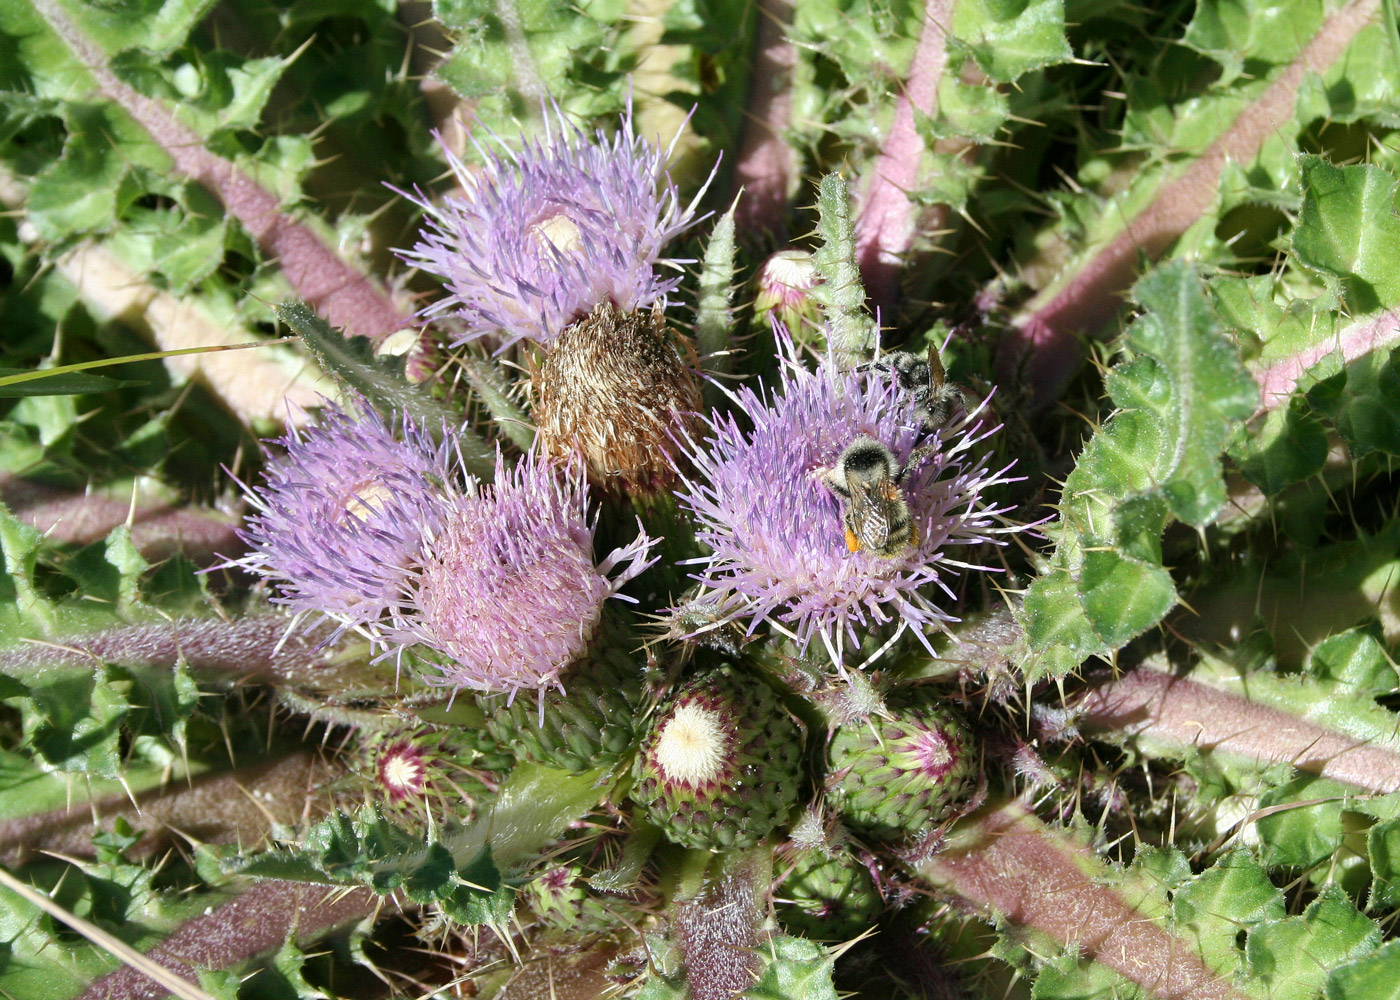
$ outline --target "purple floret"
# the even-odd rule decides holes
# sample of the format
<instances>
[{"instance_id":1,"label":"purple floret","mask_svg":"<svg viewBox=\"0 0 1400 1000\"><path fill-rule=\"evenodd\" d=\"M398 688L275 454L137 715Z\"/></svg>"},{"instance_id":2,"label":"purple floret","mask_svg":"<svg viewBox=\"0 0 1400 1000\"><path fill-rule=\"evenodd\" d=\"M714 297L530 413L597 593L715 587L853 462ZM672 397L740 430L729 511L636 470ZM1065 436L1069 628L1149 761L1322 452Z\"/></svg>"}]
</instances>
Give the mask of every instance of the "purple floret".
<instances>
[{"instance_id":1,"label":"purple floret","mask_svg":"<svg viewBox=\"0 0 1400 1000\"><path fill-rule=\"evenodd\" d=\"M422 559L409 582L409 601L391 641L405 645L421 643L444 655L439 674L426 676L427 682L454 688L495 692L540 689L556 684L561 673L586 651L602 615L605 600L655 561L646 557L655 541L644 534L597 563L593 555L594 526L587 519L585 490L578 469L567 473L529 456L511 468L498 458L494 484L474 493L459 493L444 500Z\"/></svg>"},{"instance_id":2,"label":"purple floret","mask_svg":"<svg viewBox=\"0 0 1400 1000\"><path fill-rule=\"evenodd\" d=\"M662 259L662 248L696 221L694 201L684 208L664 165L671 152L635 135L630 105L619 132L610 139L601 129L591 141L556 108L545 111L546 134L542 140L521 140L520 151L491 152L473 140L483 166L473 169L443 147L465 197L448 196L435 204L419 191L403 194L428 214L413 250L396 250L404 261L445 279L449 295L423 310L422 317L456 316L467 326L453 346L493 334L499 351L523 339L548 347L564 328L606 301L628 312L650 306L678 287L679 275L661 278L653 270L657 264L677 265L691 261Z\"/></svg>"},{"instance_id":3,"label":"purple floret","mask_svg":"<svg viewBox=\"0 0 1400 1000\"><path fill-rule=\"evenodd\" d=\"M744 387L730 397L743 414L709 418L710 434L702 441L687 440L686 450L694 471L677 495L698 522L697 538L712 550L693 577L714 593L720 614L728 620L747 620L750 632L767 619L791 634L803 650L818 635L837 660L846 639L858 647L861 630L892 621L909 626L931 650L926 630L959 620L949 610L957 602L948 580L962 569L984 569L956 559L959 547L999 541L997 536L1019 528L1003 523L1004 510L987 505L981 497L988 488L1008 482L1007 467L991 473L986 456L973 457L974 446L997 429L985 427L978 411L954 427L937 430L938 445L908 475L902 486L917 532L917 542L888 557L865 548L848 552L843 519L844 503L822 479L822 473L836 467L843 451L862 435L888 446L901 466L922 443L917 404L883 372L840 371L828 357L813 373L789 357L783 360L778 389L773 394Z\"/></svg>"},{"instance_id":4,"label":"purple floret","mask_svg":"<svg viewBox=\"0 0 1400 1000\"><path fill-rule=\"evenodd\" d=\"M262 485L244 488L253 510L239 533L252 551L228 563L275 582L279 594L272 599L299 613L319 612L341 624L332 639L348 628L360 628L373 638L378 636L378 623L401 603L405 579L422 546L423 533L435 527L441 492L453 481L448 449L406 419L394 426L367 405L354 414L329 403L317 423L277 441L284 453L268 460Z\"/></svg>"}]
</instances>

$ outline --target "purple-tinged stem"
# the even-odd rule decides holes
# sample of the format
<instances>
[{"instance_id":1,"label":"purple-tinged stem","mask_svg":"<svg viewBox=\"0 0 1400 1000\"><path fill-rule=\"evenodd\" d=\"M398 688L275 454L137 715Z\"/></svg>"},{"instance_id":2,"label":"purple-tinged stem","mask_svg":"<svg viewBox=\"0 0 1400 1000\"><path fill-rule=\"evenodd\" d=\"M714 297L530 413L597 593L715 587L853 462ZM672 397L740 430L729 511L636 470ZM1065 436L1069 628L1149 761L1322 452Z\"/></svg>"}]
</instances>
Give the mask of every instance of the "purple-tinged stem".
<instances>
[{"instance_id":1,"label":"purple-tinged stem","mask_svg":"<svg viewBox=\"0 0 1400 1000\"><path fill-rule=\"evenodd\" d=\"M1375 351L1390 348L1400 343L1400 310L1393 309L1357 322L1339 332L1335 337L1310 346L1294 355L1280 359L1253 372L1261 391L1261 402L1255 417L1287 404L1293 393L1304 380L1307 370L1328 355L1339 352L1344 364L1349 364Z\"/></svg>"},{"instance_id":2,"label":"purple-tinged stem","mask_svg":"<svg viewBox=\"0 0 1400 1000\"><path fill-rule=\"evenodd\" d=\"M744 136L735 169L735 186L744 188L736 209L736 221L741 232L760 231L784 239L784 222L796 179L798 165L795 152L783 137L792 120L791 76L797 57L796 47L787 35L793 16L793 0L759 0L758 9L757 45L751 73Z\"/></svg>"},{"instance_id":3,"label":"purple-tinged stem","mask_svg":"<svg viewBox=\"0 0 1400 1000\"><path fill-rule=\"evenodd\" d=\"M280 947L291 935L305 941L372 915L384 900L363 887L347 891L338 888L283 881L266 881L254 885L234 899L182 925L147 953L152 960L197 983L196 969L223 969ZM156 1000L168 996L168 991L131 967L123 967L93 981L76 1000Z\"/></svg>"},{"instance_id":4,"label":"purple-tinged stem","mask_svg":"<svg viewBox=\"0 0 1400 1000\"><path fill-rule=\"evenodd\" d=\"M149 857L167 848L182 835L208 844L238 843L252 850L265 840L274 822L293 828L318 811L314 804L335 772L312 753L301 752L277 761L266 761L234 771L208 775L136 796L136 805L124 794L75 803L68 808L0 820L0 861L9 866L20 864L36 851L74 857L92 857L94 832L111 829L119 817L148 834L125 853L132 858Z\"/></svg>"},{"instance_id":5,"label":"purple-tinged stem","mask_svg":"<svg viewBox=\"0 0 1400 1000\"><path fill-rule=\"evenodd\" d=\"M1025 357L1025 374L1043 401L1071 374L1081 355L1074 340L1078 334L1095 334L1113 317L1121 303L1120 294L1137 276L1139 258L1157 259L1208 210L1217 194L1220 175L1227 161L1250 163L1264 141L1292 116L1299 86L1308 72L1323 72L1341 56L1359 31L1373 21L1379 9L1378 0L1356 0L1327 17L1315 37L1255 102L1244 108L1222 135L1212 143L1182 175L1163 185L1153 200L1127 224L1121 233L1083 265L1066 285L1051 295L1036 297L1016 320L1004 348L1003 364L1017 364Z\"/></svg>"},{"instance_id":6,"label":"purple-tinged stem","mask_svg":"<svg viewBox=\"0 0 1400 1000\"><path fill-rule=\"evenodd\" d=\"M1400 752L1355 738L1217 688L1142 667L1090 690L1076 703L1080 727L1087 731L1108 731L1125 735L1144 735L1190 747L1238 755L1266 763L1287 763L1300 770L1382 794L1400 791Z\"/></svg>"},{"instance_id":7,"label":"purple-tinged stem","mask_svg":"<svg viewBox=\"0 0 1400 1000\"><path fill-rule=\"evenodd\" d=\"M167 106L144 95L120 80L108 65L106 54L69 18L56 0L34 0L34 7L95 78L101 96L119 105L161 145L172 159L178 172L208 187L272 258L300 297L306 300L332 325L353 334L379 338L414 321L396 308L387 291L377 282L348 265L308 227L279 210L278 198L231 162L208 151L199 135L178 122Z\"/></svg>"},{"instance_id":8,"label":"purple-tinged stem","mask_svg":"<svg viewBox=\"0 0 1400 1000\"><path fill-rule=\"evenodd\" d=\"M674 937L685 961L687 981L693 1000L729 1000L753 985L758 967L756 949L760 943L759 932L764 914L761 894L757 891L756 855L751 852L749 856L706 886L697 898L676 904L673 922Z\"/></svg>"},{"instance_id":9,"label":"purple-tinged stem","mask_svg":"<svg viewBox=\"0 0 1400 1000\"><path fill-rule=\"evenodd\" d=\"M856 226L856 258L870 302L886 317L893 317L904 256L915 238L916 209L909 195L917 186L918 176L926 146L915 125L915 111L929 117L935 112L938 83L947 64L946 26L951 22L952 4L949 0L927 0L921 35L903 92L899 96L890 132L874 165L871 180L863 196Z\"/></svg>"},{"instance_id":10,"label":"purple-tinged stem","mask_svg":"<svg viewBox=\"0 0 1400 1000\"><path fill-rule=\"evenodd\" d=\"M0 473L0 499L21 521L63 544L86 545L106 537L112 530L130 520L132 542L144 558L155 563L179 553L199 565L211 562L217 553L238 555L246 547L236 534L239 518L234 514L210 508L176 506L170 498L138 490L133 505L129 491L125 500L108 493L79 493L23 480Z\"/></svg>"},{"instance_id":11,"label":"purple-tinged stem","mask_svg":"<svg viewBox=\"0 0 1400 1000\"><path fill-rule=\"evenodd\" d=\"M1135 907L1131 894L1108 883L1111 871L1093 852L1073 842L1065 833L1049 829L1016 802L977 813L960 823L948 849L917 865L925 879L991 918L1043 934L1061 944L1076 948L1082 957L1109 968L1161 1000L1245 1000L1245 995L1233 989L1227 980L1204 965L1191 941L1173 935L1153 916Z\"/></svg>"},{"instance_id":12,"label":"purple-tinged stem","mask_svg":"<svg viewBox=\"0 0 1400 1000\"><path fill-rule=\"evenodd\" d=\"M334 671L315 644L325 633L325 629L300 630L288 637L289 618L278 615L256 615L228 621L212 617L116 627L52 642L16 644L0 651L0 673L22 676L24 670L66 666L89 666L95 662L172 665L182 659L196 675L224 675L230 681L244 678L261 681L305 682Z\"/></svg>"}]
</instances>

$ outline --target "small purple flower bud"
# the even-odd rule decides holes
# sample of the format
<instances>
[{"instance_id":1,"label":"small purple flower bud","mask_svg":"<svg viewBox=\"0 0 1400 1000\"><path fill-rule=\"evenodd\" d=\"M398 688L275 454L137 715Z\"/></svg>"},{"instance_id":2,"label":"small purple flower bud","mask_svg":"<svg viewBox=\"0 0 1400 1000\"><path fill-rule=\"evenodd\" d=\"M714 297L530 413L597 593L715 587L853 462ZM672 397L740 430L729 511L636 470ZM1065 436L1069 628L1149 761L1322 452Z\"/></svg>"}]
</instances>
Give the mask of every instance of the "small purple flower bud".
<instances>
[{"instance_id":1,"label":"small purple flower bud","mask_svg":"<svg viewBox=\"0 0 1400 1000\"><path fill-rule=\"evenodd\" d=\"M405 578L420 549L423 532L435 528L440 494L454 482L447 449L406 419L392 425L366 404L355 414L329 403L317 423L278 440L285 453L268 460L263 485L244 488L253 512L239 533L251 550L243 557L223 563L274 581L280 594L272 599L298 613L319 612L340 624L331 640L348 628L360 628L376 638L379 621L401 602Z\"/></svg>"},{"instance_id":2,"label":"small purple flower bud","mask_svg":"<svg viewBox=\"0 0 1400 1000\"><path fill-rule=\"evenodd\" d=\"M420 643L444 655L439 674L426 676L427 682L456 689L511 692L555 685L561 673L587 650L602 616L604 601L656 560L645 558L655 540L644 534L596 563L593 554L593 525L586 519L586 495L575 469L563 476L558 468L529 456L511 468L498 458L494 484L476 493L459 493L442 500L424 532L424 551L407 584L408 603L390 640L401 645Z\"/></svg>"},{"instance_id":3,"label":"small purple flower bud","mask_svg":"<svg viewBox=\"0 0 1400 1000\"><path fill-rule=\"evenodd\" d=\"M787 329L797 331L804 323L815 326L820 315L820 309L811 292L823 280L810 253L797 250L783 250L775 253L764 262L758 273L758 288L754 306L756 319L762 322L766 313Z\"/></svg>"},{"instance_id":4,"label":"small purple flower bud","mask_svg":"<svg viewBox=\"0 0 1400 1000\"><path fill-rule=\"evenodd\" d=\"M376 763L376 775L381 792L391 804L397 805L420 798L426 790L429 776L429 764L422 749L409 740L405 739L388 745L381 750Z\"/></svg>"},{"instance_id":5,"label":"small purple flower bud","mask_svg":"<svg viewBox=\"0 0 1400 1000\"><path fill-rule=\"evenodd\" d=\"M556 107L544 114L546 130L543 140L521 140L519 151L489 152L473 140L483 165L474 170L448 150L446 156L464 194L432 203L421 192L401 193L427 213L426 225L413 249L396 251L404 261L445 279L449 295L423 311L423 317L457 316L467 327L453 346L496 334L501 351L524 338L548 348L566 327L605 302L633 312L663 300L680 282L679 276L658 278L656 264L677 265L688 261L662 259L662 248L696 221L695 202L684 207L664 165L670 152L634 134L630 105L618 133L610 138L600 129L591 140Z\"/></svg>"},{"instance_id":6,"label":"small purple flower bud","mask_svg":"<svg viewBox=\"0 0 1400 1000\"><path fill-rule=\"evenodd\" d=\"M790 632L802 650L818 635L838 661L844 637L859 646L858 629L893 622L912 627L927 647L926 629L959 620L948 610L956 600L947 578L962 569L990 569L956 560L958 548L998 540L998 535L1021 529L999 523L1004 510L988 506L981 496L990 488L1009 481L1006 469L991 473L986 456L973 457L974 446L994 432L983 427L977 410L956 427L943 427L925 438L918 403L877 371L839 371L829 357L813 372L792 360L790 340L776 393L744 387L730 397L739 413L708 418L711 433L702 443L687 437L686 452L695 472L676 493L697 519L697 537L712 550L694 577L716 598L725 618L748 620L750 631L765 619Z\"/></svg>"}]
</instances>

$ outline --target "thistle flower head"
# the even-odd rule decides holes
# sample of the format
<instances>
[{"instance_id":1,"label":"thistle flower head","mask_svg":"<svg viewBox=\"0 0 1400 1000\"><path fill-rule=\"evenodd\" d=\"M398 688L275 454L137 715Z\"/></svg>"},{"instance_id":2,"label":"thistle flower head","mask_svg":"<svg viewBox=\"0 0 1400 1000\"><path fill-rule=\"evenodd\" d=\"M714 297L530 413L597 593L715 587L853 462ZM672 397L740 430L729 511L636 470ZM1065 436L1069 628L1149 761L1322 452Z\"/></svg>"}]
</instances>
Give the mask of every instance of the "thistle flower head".
<instances>
[{"instance_id":1,"label":"thistle flower head","mask_svg":"<svg viewBox=\"0 0 1400 1000\"><path fill-rule=\"evenodd\" d=\"M687 438L685 450L695 472L677 493L698 522L697 537L711 549L694 578L716 595L725 617L748 621L750 632L763 619L786 627L803 649L819 635L837 659L845 636L858 646L857 629L894 621L909 625L927 646L925 629L958 620L947 610L955 599L948 578L968 565L955 558L960 547L998 539L1000 510L986 506L981 497L988 488L1007 481L1004 470L990 472L985 457L972 457L974 446L994 430L985 428L975 413L955 428L939 428L933 441L922 441L919 407L885 372L840 370L829 357L813 372L798 364L788 351L775 392L742 388L731 397L740 413L710 418L709 436L700 442ZM878 501L875 512L839 477L843 454L857 442L881 455L886 448L897 475L885 475L886 463L867 469L865 500ZM871 535L889 539L883 550L869 546ZM907 514L906 532L900 536L898 520ZM908 510L889 509L896 501Z\"/></svg>"},{"instance_id":2,"label":"thistle flower head","mask_svg":"<svg viewBox=\"0 0 1400 1000\"><path fill-rule=\"evenodd\" d=\"M545 137L521 141L519 151L492 152L474 141L483 166L474 171L448 150L445 155L465 195L432 203L419 192L404 195L427 212L426 225L413 249L397 251L403 260L445 279L449 295L426 309L423 316L454 315L466 323L457 345L497 333L501 350L524 338L548 347L564 328L605 301L630 312L660 301L679 284L679 277L658 277L655 265L686 263L660 257L664 246L696 221L694 202L684 208L664 166L670 152L634 134L630 104L616 135L609 137L600 129L591 140L556 108L545 110Z\"/></svg>"},{"instance_id":3,"label":"thistle flower head","mask_svg":"<svg viewBox=\"0 0 1400 1000\"><path fill-rule=\"evenodd\" d=\"M575 470L563 475L557 467L527 457L511 468L498 458L494 484L477 492L456 493L441 502L407 587L407 605L392 639L401 644L421 643L441 653L446 661L428 681L437 685L486 691L537 689L556 684L561 673L587 650L602 615L604 601L655 560L645 558L655 540L643 535L596 563L593 553L593 525L587 520L585 490Z\"/></svg>"},{"instance_id":4,"label":"thistle flower head","mask_svg":"<svg viewBox=\"0 0 1400 1000\"><path fill-rule=\"evenodd\" d=\"M360 627L377 637L378 621L400 603L405 577L419 550L423 532L434 528L439 497L453 479L446 449L406 418L393 425L366 404L353 413L328 403L318 422L277 441L283 453L268 460L262 485L244 488L253 512L238 533L251 549L244 557L224 563L274 581L280 594L272 599L298 612L320 612L341 624L332 639L349 627Z\"/></svg>"}]
</instances>

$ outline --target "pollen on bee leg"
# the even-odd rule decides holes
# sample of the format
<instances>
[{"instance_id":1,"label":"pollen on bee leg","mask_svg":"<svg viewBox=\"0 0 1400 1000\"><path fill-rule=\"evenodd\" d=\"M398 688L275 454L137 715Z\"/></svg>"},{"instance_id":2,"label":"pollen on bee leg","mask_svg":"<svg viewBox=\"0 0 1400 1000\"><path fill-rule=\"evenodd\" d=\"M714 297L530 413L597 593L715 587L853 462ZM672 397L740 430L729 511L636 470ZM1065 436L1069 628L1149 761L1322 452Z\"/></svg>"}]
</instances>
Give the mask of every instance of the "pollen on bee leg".
<instances>
[{"instance_id":1,"label":"pollen on bee leg","mask_svg":"<svg viewBox=\"0 0 1400 1000\"><path fill-rule=\"evenodd\" d=\"M860 548L860 543L856 535L850 528L845 529L845 540L847 548L851 552L857 552Z\"/></svg>"}]
</instances>

